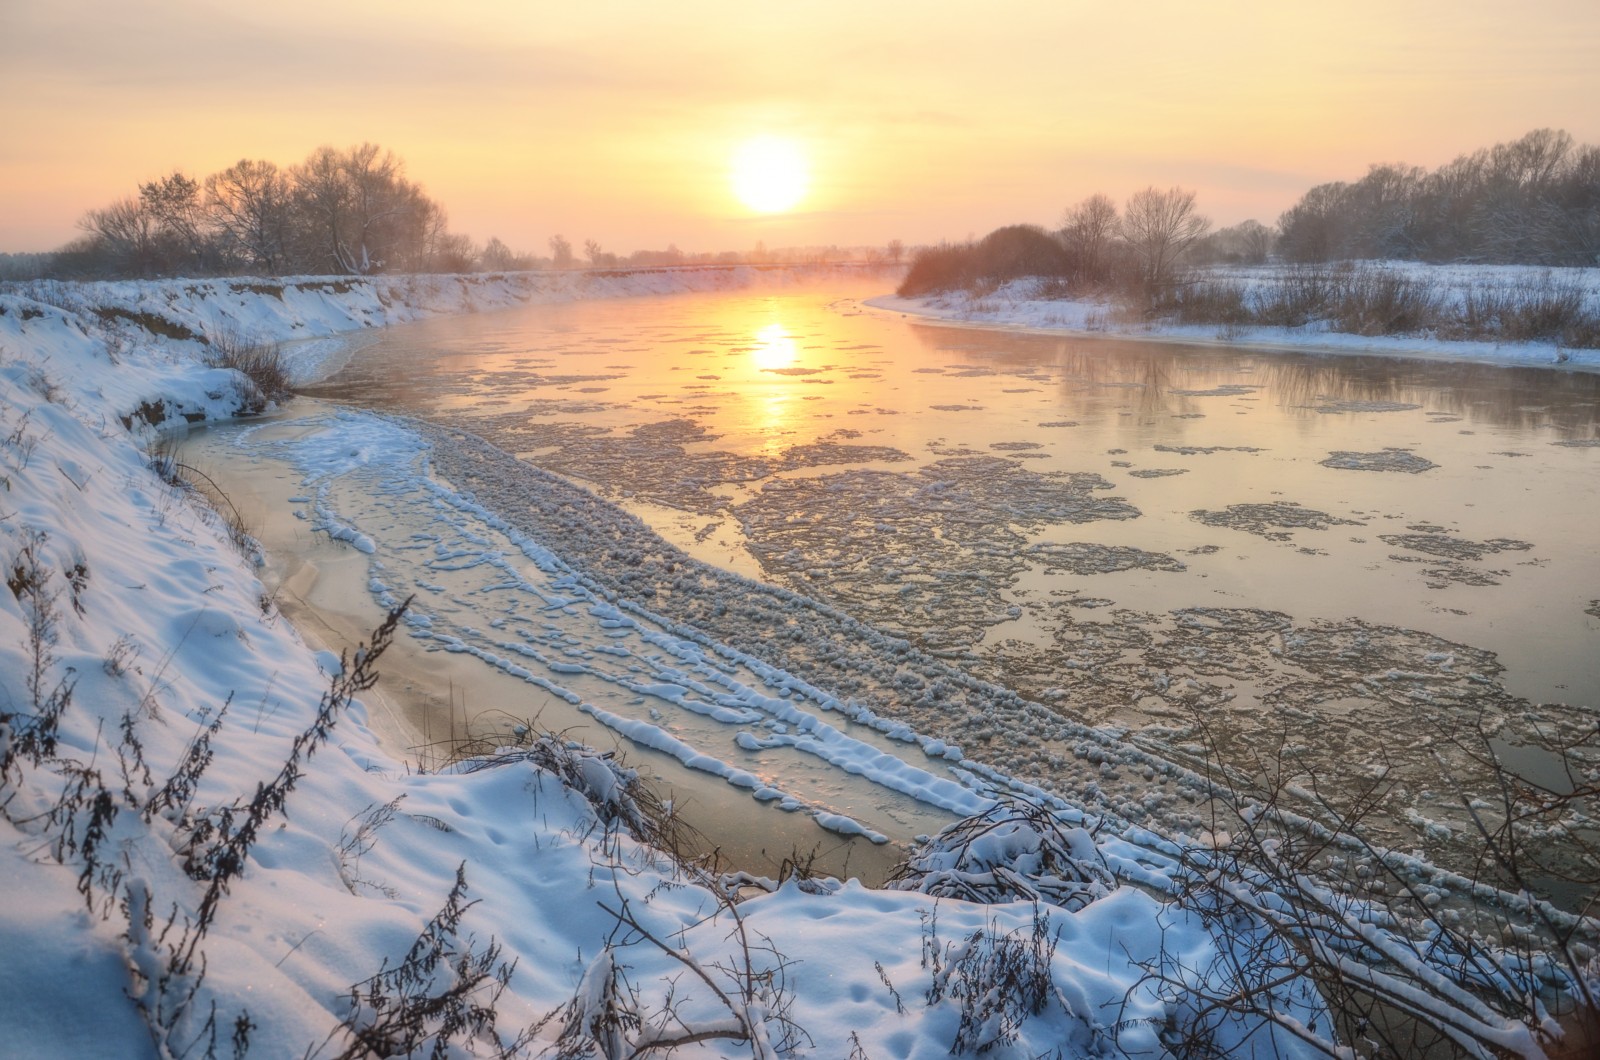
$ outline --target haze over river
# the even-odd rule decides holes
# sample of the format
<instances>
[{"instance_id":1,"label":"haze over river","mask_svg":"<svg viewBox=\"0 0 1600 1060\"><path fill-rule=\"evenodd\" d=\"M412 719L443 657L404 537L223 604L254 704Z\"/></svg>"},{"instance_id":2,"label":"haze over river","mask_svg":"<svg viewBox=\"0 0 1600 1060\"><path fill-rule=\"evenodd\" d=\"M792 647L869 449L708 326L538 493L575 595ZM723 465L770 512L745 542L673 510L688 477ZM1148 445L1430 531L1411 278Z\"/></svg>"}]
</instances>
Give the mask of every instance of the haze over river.
<instances>
[{"instance_id":1,"label":"haze over river","mask_svg":"<svg viewBox=\"0 0 1600 1060\"><path fill-rule=\"evenodd\" d=\"M881 284L582 302L444 319L356 337L344 368L307 392L326 401L411 416L471 434L624 507L693 558L819 601L972 675L1170 760L1199 762L1198 721L1229 754L1288 753L1311 774L1360 773L1386 758L1417 821L1445 813L1437 782L1452 740L1481 726L1510 759L1539 769L1539 744L1591 726L1600 693L1600 376L1559 371L1055 336L930 324L861 305ZM909 696L896 711L860 692L876 712L1025 780L1081 787L1082 736L1045 734L1021 747L1002 723ZM386 502L395 528L418 509L394 483L318 495L312 522L349 527L391 565L373 513ZM818 812L847 814L892 837L932 828L960 799L901 805L891 828L820 781L797 798ZM329 469L307 454L306 439L342 420L314 407L309 421L241 429L300 470L280 501ZM1148 806L1150 769L1113 754L1093 775L1108 807ZM776 784L758 763L790 734L791 718L707 754ZM424 607L480 607L444 578L421 582ZM652 724L677 733L638 681L619 692ZM617 682L586 671L567 683L587 702ZM522 496L471 483L476 502L520 525L494 497ZM428 470L465 493L464 472L436 455ZM239 429L196 439L216 464ZM653 612L684 604L682 587L639 602ZM380 596L405 580L389 566L371 577ZM737 679L773 691L775 678L751 670ZM533 537L562 559L575 542ZM486 609L458 630L507 621ZM847 649L875 659L887 650L876 642ZM639 557L611 545L619 570Z\"/></svg>"}]
</instances>

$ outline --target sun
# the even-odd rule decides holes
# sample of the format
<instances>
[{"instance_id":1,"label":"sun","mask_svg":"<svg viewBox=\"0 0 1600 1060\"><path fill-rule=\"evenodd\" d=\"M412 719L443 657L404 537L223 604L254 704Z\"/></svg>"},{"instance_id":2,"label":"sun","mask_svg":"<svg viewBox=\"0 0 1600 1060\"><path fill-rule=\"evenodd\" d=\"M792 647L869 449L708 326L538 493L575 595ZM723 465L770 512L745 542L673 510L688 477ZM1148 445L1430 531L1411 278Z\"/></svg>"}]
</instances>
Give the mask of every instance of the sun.
<instances>
[{"instance_id":1,"label":"sun","mask_svg":"<svg viewBox=\"0 0 1600 1060\"><path fill-rule=\"evenodd\" d=\"M745 206L758 213L778 213L792 209L803 198L807 184L807 169L804 156L798 146L791 140L772 136L762 136L745 141L735 152L731 168L731 180L734 193Z\"/></svg>"}]
</instances>

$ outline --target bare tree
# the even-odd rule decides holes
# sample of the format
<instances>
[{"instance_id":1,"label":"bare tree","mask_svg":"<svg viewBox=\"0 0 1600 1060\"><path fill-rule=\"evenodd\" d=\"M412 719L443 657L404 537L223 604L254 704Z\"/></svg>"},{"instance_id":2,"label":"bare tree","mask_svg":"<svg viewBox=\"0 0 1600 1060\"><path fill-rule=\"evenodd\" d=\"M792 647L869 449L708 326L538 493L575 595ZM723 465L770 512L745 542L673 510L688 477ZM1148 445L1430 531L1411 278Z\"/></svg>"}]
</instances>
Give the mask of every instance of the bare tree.
<instances>
[{"instance_id":1,"label":"bare tree","mask_svg":"<svg viewBox=\"0 0 1600 1060\"><path fill-rule=\"evenodd\" d=\"M551 253L554 267L561 269L571 268L574 259L571 244L564 236L557 234L549 239L548 243Z\"/></svg>"},{"instance_id":2,"label":"bare tree","mask_svg":"<svg viewBox=\"0 0 1600 1060\"><path fill-rule=\"evenodd\" d=\"M402 239L413 241L417 248L414 263L406 263L402 258L401 268L410 271L456 272L472 271L481 249L468 235L450 232L448 215L444 207L428 197L420 185L408 184L414 205L412 215L401 228Z\"/></svg>"},{"instance_id":3,"label":"bare tree","mask_svg":"<svg viewBox=\"0 0 1600 1060\"><path fill-rule=\"evenodd\" d=\"M129 197L117 201L106 207L89 210L79 225L89 235L90 245L85 248L87 258L101 261L115 272L142 276L153 275L158 269L157 226L153 217L138 199Z\"/></svg>"},{"instance_id":4,"label":"bare tree","mask_svg":"<svg viewBox=\"0 0 1600 1060\"><path fill-rule=\"evenodd\" d=\"M1195 193L1178 187L1162 191L1150 186L1130 196L1125 206L1121 227L1122 235L1139 257L1144 288L1148 295L1172 282L1174 272L1184 252L1210 229L1210 221L1195 212Z\"/></svg>"},{"instance_id":5,"label":"bare tree","mask_svg":"<svg viewBox=\"0 0 1600 1060\"><path fill-rule=\"evenodd\" d=\"M368 142L345 150L320 146L303 163L285 170L267 161L245 159L200 181L177 171L138 185L138 195L89 212L79 224L89 235L56 255L56 267L81 275L150 276L188 271L205 275L251 268L271 275L289 271L365 274L387 270L469 270L477 254L469 239L449 233L446 211L403 175L403 162L392 153Z\"/></svg>"},{"instance_id":6,"label":"bare tree","mask_svg":"<svg viewBox=\"0 0 1600 1060\"><path fill-rule=\"evenodd\" d=\"M1344 235L1344 205L1349 185L1340 181L1312 187L1299 201L1279 216L1278 227L1281 234L1279 249L1288 260L1304 263L1324 262L1334 258L1342 247Z\"/></svg>"},{"instance_id":7,"label":"bare tree","mask_svg":"<svg viewBox=\"0 0 1600 1060\"><path fill-rule=\"evenodd\" d=\"M394 154L368 142L342 152L327 146L316 149L306 162L292 171L298 208L307 218L311 246L340 272L359 275L380 271L387 265L411 264L402 259L419 257L428 223L428 201L421 191L402 177L403 164Z\"/></svg>"},{"instance_id":8,"label":"bare tree","mask_svg":"<svg viewBox=\"0 0 1600 1060\"><path fill-rule=\"evenodd\" d=\"M140 185L138 198L125 198L108 207L89 211L79 225L91 235L91 254L116 273L149 276L203 270L209 263L211 242L197 182L178 172Z\"/></svg>"},{"instance_id":9,"label":"bare tree","mask_svg":"<svg viewBox=\"0 0 1600 1060\"><path fill-rule=\"evenodd\" d=\"M1548 184L1555 180L1574 151L1573 137L1565 131L1546 128L1532 131L1516 141L1496 145L1489 153L1489 179L1520 187L1536 187Z\"/></svg>"},{"instance_id":10,"label":"bare tree","mask_svg":"<svg viewBox=\"0 0 1600 1060\"><path fill-rule=\"evenodd\" d=\"M1115 204L1107 195L1095 193L1066 211L1062 219L1061 236L1074 262L1075 279L1081 282L1098 282L1104 279L1108 264L1108 252L1119 231L1119 221Z\"/></svg>"},{"instance_id":11,"label":"bare tree","mask_svg":"<svg viewBox=\"0 0 1600 1060\"><path fill-rule=\"evenodd\" d=\"M1336 258L1397 257L1411 260L1587 266L1595 263L1600 217L1600 181L1596 180L1597 149L1576 145L1569 133L1539 128L1517 140L1462 155L1433 172L1402 165L1373 165L1363 179L1315 186L1280 217L1282 255L1291 260L1314 261Z\"/></svg>"},{"instance_id":12,"label":"bare tree","mask_svg":"<svg viewBox=\"0 0 1600 1060\"><path fill-rule=\"evenodd\" d=\"M479 259L481 265L484 269L492 271L502 271L511 269L515 267L516 257L507 245L497 237L491 236L484 248Z\"/></svg>"},{"instance_id":13,"label":"bare tree","mask_svg":"<svg viewBox=\"0 0 1600 1060\"><path fill-rule=\"evenodd\" d=\"M347 226L350 209L350 190L345 180L337 151L328 145L317 149L300 165L292 169L296 209L302 221L297 234L300 238L297 257L317 271L329 265L343 266L343 229Z\"/></svg>"},{"instance_id":14,"label":"bare tree","mask_svg":"<svg viewBox=\"0 0 1600 1060\"><path fill-rule=\"evenodd\" d=\"M674 244L669 244L665 250L653 250L641 249L635 251L627 257L628 263L638 266L670 266L681 265L687 256ZM609 255L614 258L615 254Z\"/></svg>"},{"instance_id":15,"label":"bare tree","mask_svg":"<svg viewBox=\"0 0 1600 1060\"><path fill-rule=\"evenodd\" d=\"M400 176L404 164L392 153L369 142L350 149L341 161L350 188L351 226L347 243L342 246L341 264L349 273L364 274L380 270L388 256L400 247L404 240L396 238L407 227L407 221L416 221L420 204L414 188Z\"/></svg>"},{"instance_id":16,"label":"bare tree","mask_svg":"<svg viewBox=\"0 0 1600 1060\"><path fill-rule=\"evenodd\" d=\"M430 245L427 268L431 271L445 273L461 273L473 271L482 254L468 235L443 232Z\"/></svg>"},{"instance_id":17,"label":"bare tree","mask_svg":"<svg viewBox=\"0 0 1600 1060\"><path fill-rule=\"evenodd\" d=\"M1276 231L1251 218L1236 225L1216 230L1197 242L1190 254L1199 263L1223 262L1233 264L1259 265L1266 261L1276 242Z\"/></svg>"},{"instance_id":18,"label":"bare tree","mask_svg":"<svg viewBox=\"0 0 1600 1060\"><path fill-rule=\"evenodd\" d=\"M585 243L585 253L593 267L612 267L617 265L619 261L618 256L615 252L604 251L598 241L589 238Z\"/></svg>"},{"instance_id":19,"label":"bare tree","mask_svg":"<svg viewBox=\"0 0 1600 1060\"><path fill-rule=\"evenodd\" d=\"M162 271L177 271L203 269L207 263L209 241L199 182L177 170L168 175L140 185L140 201L156 226L158 243L163 258Z\"/></svg>"},{"instance_id":20,"label":"bare tree","mask_svg":"<svg viewBox=\"0 0 1600 1060\"><path fill-rule=\"evenodd\" d=\"M1273 229L1254 220L1250 219L1235 226L1243 259L1246 263L1255 264L1264 263L1272 252L1278 235Z\"/></svg>"},{"instance_id":21,"label":"bare tree","mask_svg":"<svg viewBox=\"0 0 1600 1060\"><path fill-rule=\"evenodd\" d=\"M286 262L291 222L291 185L286 175L272 162L243 159L219 173L210 176L205 180L206 207L222 238L224 252L236 260L269 274L275 274Z\"/></svg>"}]
</instances>

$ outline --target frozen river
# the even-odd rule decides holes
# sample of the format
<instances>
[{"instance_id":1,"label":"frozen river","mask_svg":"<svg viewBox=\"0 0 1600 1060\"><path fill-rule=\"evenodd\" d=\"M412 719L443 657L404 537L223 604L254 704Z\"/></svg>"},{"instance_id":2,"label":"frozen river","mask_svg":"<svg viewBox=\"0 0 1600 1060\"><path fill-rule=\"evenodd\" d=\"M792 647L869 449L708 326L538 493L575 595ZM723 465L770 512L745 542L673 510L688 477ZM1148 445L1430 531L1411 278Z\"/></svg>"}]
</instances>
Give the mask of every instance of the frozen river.
<instances>
[{"instance_id":1,"label":"frozen river","mask_svg":"<svg viewBox=\"0 0 1600 1060\"><path fill-rule=\"evenodd\" d=\"M1200 725L1239 762L1293 747L1297 767L1319 776L1366 772L1386 758L1414 820L1440 818L1450 800L1437 781L1462 734L1482 728L1511 759L1538 769L1541 745L1589 728L1600 701L1600 375L1063 337L932 325L862 306L871 289L827 288L584 302L441 320L358 337L345 368L310 391L325 402L410 415L440 427L425 468L420 447L368 417L327 414L238 433L214 432L203 460L274 459L287 469L277 502L361 545L361 579L377 597L416 592L436 643L597 717L630 742L662 751L664 733L717 763L711 773L771 801L901 839L962 808L946 748L1034 783L1072 789L1133 820L1175 811L1184 799L1129 747L1197 765ZM456 428L599 495L544 503L546 484L450 438ZM783 618L765 626L736 607L740 583L728 571L793 594L768 595ZM867 807L839 777L895 773L872 755L900 756L910 771ZM841 730L836 750L781 757L820 730L781 705L794 701ZM700 564L682 566L617 512L628 511ZM734 654L708 659L683 646L699 637ZM542 619L579 606L583 628ZM596 620L605 599L639 608ZM848 721L863 706L877 726Z\"/></svg>"}]
</instances>

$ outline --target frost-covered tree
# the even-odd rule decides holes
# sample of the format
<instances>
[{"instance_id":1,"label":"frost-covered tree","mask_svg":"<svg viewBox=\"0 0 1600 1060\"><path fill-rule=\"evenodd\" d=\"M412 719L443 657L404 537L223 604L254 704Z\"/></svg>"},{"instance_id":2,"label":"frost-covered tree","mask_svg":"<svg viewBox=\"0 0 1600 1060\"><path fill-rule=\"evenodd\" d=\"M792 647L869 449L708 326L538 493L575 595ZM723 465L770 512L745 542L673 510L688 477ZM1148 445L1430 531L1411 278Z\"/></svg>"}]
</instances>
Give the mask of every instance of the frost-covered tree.
<instances>
[{"instance_id":1,"label":"frost-covered tree","mask_svg":"<svg viewBox=\"0 0 1600 1060\"><path fill-rule=\"evenodd\" d=\"M1600 148L1577 146L1567 132L1540 128L1514 141L1463 155L1432 172L1400 165L1376 165L1360 181L1328 183L1312 188L1280 218L1281 253L1292 261L1377 258L1555 265L1594 265L1600 256Z\"/></svg>"}]
</instances>

